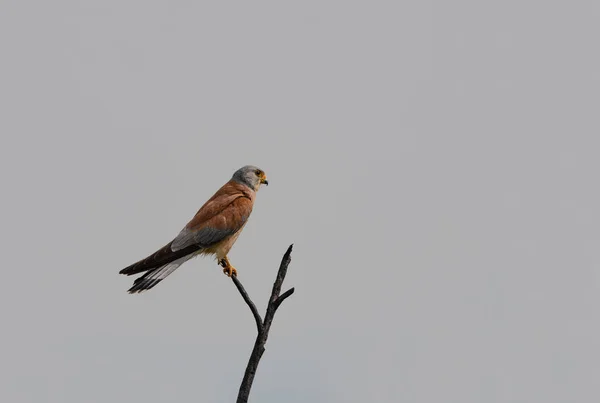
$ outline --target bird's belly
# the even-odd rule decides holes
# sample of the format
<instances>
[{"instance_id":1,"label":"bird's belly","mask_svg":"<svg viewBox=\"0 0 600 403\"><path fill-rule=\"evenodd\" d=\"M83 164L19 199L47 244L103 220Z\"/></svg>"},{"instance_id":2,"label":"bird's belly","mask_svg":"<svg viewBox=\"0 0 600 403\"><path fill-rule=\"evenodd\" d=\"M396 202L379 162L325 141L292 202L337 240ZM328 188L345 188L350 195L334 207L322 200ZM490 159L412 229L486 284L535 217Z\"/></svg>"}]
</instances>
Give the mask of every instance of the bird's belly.
<instances>
[{"instance_id":1,"label":"bird's belly","mask_svg":"<svg viewBox=\"0 0 600 403\"><path fill-rule=\"evenodd\" d=\"M242 228L232 235L226 238L220 242L209 247L203 250L203 254L215 254L217 259L220 260L226 257L231 248L236 241L240 234L243 228Z\"/></svg>"}]
</instances>

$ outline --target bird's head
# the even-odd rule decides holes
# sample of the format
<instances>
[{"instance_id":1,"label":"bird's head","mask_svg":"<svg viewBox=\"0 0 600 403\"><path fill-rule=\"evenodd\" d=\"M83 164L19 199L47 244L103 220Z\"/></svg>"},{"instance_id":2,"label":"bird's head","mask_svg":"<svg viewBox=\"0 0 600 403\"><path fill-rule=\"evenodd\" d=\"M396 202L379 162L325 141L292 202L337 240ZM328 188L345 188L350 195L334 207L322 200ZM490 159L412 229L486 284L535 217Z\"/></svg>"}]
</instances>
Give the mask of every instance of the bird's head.
<instances>
[{"instance_id":1,"label":"bird's head","mask_svg":"<svg viewBox=\"0 0 600 403\"><path fill-rule=\"evenodd\" d=\"M268 181L266 175L264 171L254 166L249 165L241 168L234 173L232 179L238 182L246 185L257 192L261 184L268 185Z\"/></svg>"}]
</instances>

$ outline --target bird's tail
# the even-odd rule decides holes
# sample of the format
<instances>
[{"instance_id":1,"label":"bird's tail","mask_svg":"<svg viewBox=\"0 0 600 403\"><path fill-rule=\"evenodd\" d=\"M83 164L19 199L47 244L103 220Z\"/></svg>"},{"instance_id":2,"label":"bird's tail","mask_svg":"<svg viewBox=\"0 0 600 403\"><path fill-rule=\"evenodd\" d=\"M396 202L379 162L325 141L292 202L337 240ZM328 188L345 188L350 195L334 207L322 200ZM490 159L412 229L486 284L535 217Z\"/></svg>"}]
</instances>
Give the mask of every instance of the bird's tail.
<instances>
[{"instance_id":1,"label":"bird's tail","mask_svg":"<svg viewBox=\"0 0 600 403\"><path fill-rule=\"evenodd\" d=\"M194 244L182 249L173 250L171 242L149 256L123 269L119 272L120 274L131 275L136 274L165 266L165 265L178 259L199 251L200 247Z\"/></svg>"},{"instance_id":2,"label":"bird's tail","mask_svg":"<svg viewBox=\"0 0 600 403\"><path fill-rule=\"evenodd\" d=\"M130 293L139 293L151 289L172 273L182 264L194 256L193 254L191 255L185 256L164 265L148 271L142 276L136 279L132 287L127 291Z\"/></svg>"}]
</instances>

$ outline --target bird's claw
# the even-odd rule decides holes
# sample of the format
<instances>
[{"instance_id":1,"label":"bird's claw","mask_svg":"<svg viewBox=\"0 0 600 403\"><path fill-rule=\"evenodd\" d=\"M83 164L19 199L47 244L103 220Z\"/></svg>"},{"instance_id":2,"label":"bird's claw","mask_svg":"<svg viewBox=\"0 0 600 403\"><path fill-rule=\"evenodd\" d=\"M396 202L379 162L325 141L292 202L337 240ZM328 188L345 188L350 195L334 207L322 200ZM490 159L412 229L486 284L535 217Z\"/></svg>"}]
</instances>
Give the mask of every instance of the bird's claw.
<instances>
[{"instance_id":1,"label":"bird's claw","mask_svg":"<svg viewBox=\"0 0 600 403\"><path fill-rule=\"evenodd\" d=\"M228 276L229 277L233 276L237 276L237 271L234 267L230 266L228 266L223 269L224 274Z\"/></svg>"},{"instance_id":2,"label":"bird's claw","mask_svg":"<svg viewBox=\"0 0 600 403\"><path fill-rule=\"evenodd\" d=\"M227 258L223 259L218 262L223 268L223 273L229 277L233 276L231 275L237 276L237 270L232 266L231 265L227 259L225 259Z\"/></svg>"}]
</instances>

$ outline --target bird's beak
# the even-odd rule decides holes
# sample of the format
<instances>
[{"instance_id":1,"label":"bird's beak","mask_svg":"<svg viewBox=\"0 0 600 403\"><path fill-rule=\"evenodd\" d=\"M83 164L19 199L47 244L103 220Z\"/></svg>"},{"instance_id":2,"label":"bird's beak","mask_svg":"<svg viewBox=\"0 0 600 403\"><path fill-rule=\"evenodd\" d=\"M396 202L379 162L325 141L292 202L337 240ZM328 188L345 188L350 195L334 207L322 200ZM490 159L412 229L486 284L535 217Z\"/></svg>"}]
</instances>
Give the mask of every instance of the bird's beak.
<instances>
[{"instance_id":1,"label":"bird's beak","mask_svg":"<svg viewBox=\"0 0 600 403\"><path fill-rule=\"evenodd\" d=\"M267 177L263 177L262 179L261 177L261 184L264 184L268 186L269 183L267 179L265 178Z\"/></svg>"}]
</instances>

